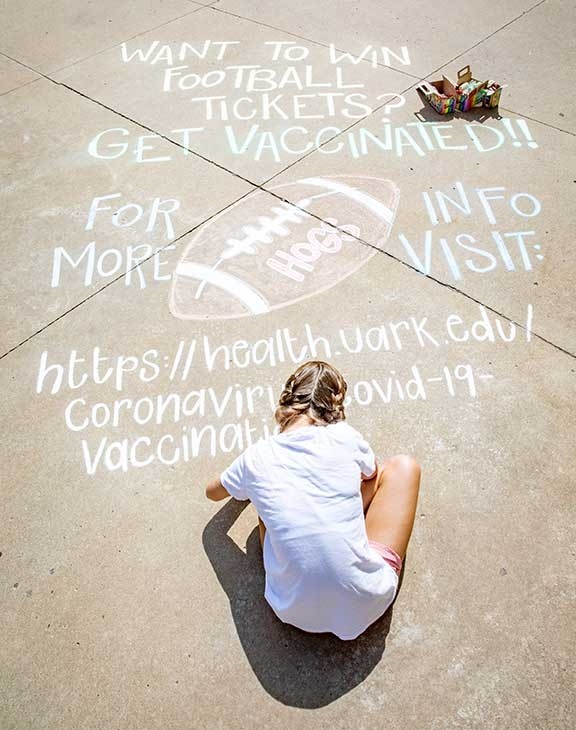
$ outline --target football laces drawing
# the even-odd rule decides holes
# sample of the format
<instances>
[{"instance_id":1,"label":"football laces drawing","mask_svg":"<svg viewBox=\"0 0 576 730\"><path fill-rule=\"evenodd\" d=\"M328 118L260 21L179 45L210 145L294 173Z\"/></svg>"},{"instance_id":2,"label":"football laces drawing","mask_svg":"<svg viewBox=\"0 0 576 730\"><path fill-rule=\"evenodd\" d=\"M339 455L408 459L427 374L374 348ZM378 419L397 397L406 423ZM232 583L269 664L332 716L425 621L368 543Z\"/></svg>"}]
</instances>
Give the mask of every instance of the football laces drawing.
<instances>
[{"instance_id":1,"label":"football laces drawing","mask_svg":"<svg viewBox=\"0 0 576 730\"><path fill-rule=\"evenodd\" d=\"M399 200L399 190L392 181L373 177L341 176L311 177L270 188L279 197L294 202L290 204L262 190L249 195L200 228L187 245L173 273L169 301L170 312L179 319L225 319L264 314L313 296L334 286L363 266L378 251L373 246L383 249L393 225ZM371 241L372 247L361 243L357 238Z\"/></svg>"}]
</instances>

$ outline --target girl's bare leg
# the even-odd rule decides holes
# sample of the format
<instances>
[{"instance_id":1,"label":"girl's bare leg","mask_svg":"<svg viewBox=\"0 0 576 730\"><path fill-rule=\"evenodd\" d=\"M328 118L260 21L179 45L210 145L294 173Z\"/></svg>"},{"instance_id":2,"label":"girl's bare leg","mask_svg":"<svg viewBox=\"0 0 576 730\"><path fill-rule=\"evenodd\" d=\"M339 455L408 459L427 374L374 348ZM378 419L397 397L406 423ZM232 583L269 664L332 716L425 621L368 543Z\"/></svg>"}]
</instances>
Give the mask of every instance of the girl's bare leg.
<instances>
[{"instance_id":1,"label":"girl's bare leg","mask_svg":"<svg viewBox=\"0 0 576 730\"><path fill-rule=\"evenodd\" d=\"M266 528L259 515L258 518L259 534L261 547L263 547L263 545L265 534Z\"/></svg>"},{"instance_id":2,"label":"girl's bare leg","mask_svg":"<svg viewBox=\"0 0 576 730\"><path fill-rule=\"evenodd\" d=\"M380 542L394 549L403 560L412 531L418 498L421 470L414 458L406 455L396 455L384 461L378 468L377 474L373 479L362 482L362 495L365 514L366 530L368 539Z\"/></svg>"}]
</instances>

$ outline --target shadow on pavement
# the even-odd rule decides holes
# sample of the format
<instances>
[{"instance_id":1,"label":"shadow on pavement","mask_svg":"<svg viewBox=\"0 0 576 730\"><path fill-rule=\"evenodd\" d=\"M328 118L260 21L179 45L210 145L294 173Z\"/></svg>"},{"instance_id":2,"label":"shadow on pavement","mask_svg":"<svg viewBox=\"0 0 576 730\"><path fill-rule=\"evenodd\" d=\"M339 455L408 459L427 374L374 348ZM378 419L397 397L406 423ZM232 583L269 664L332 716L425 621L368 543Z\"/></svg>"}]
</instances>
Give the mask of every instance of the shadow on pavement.
<instances>
[{"instance_id":1,"label":"shadow on pavement","mask_svg":"<svg viewBox=\"0 0 576 730\"><path fill-rule=\"evenodd\" d=\"M317 708L329 704L362 683L382 658L392 617L393 606L354 641L343 641L331 633L309 633L282 622L275 614L264 598L265 578L257 524L247 539L245 554L228 535L228 531L249 503L230 499L222 509L212 518L203 531L203 545L218 578L229 599L233 618L245 653L258 679L270 695L286 705L302 708ZM400 578L400 588L404 572L403 568Z\"/></svg>"}]
</instances>

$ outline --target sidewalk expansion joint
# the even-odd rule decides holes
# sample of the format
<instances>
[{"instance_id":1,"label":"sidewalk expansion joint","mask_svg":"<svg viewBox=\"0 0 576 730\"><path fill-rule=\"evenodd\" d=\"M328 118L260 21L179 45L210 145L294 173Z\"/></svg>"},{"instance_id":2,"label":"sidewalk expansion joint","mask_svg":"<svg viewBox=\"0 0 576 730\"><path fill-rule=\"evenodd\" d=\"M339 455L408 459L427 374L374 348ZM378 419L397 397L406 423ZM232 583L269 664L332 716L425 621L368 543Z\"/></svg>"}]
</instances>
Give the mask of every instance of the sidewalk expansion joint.
<instances>
[{"instance_id":1,"label":"sidewalk expansion joint","mask_svg":"<svg viewBox=\"0 0 576 730\"><path fill-rule=\"evenodd\" d=\"M184 232L168 245L172 245L190 234L213 218L234 205L240 200L258 190L272 196L285 203L305 212L312 217L335 229L340 229L312 213L295 205L281 196L265 187L270 182L314 153L316 149L312 150L278 172L260 184L253 181L229 169L223 165L169 138L143 123L136 120L63 82L57 81L50 76L41 72L6 55L1 54L38 74L43 78L101 107L139 127L154 134L158 137L212 165L252 187L252 189L220 210L204 219L192 228ZM350 235L361 244L369 247L422 276L472 301L485 307L497 315L522 328L523 326L506 315L501 313L462 290L418 269L400 258L356 236ZM124 272L101 287L31 335L0 356L0 360L20 347L31 339L110 286L125 277L128 272ZM354 122L333 137L325 141L321 146L328 144L337 137L345 133L385 106L384 103L372 110L370 114ZM576 355L540 335L533 333L536 338L562 352L574 358ZM503 25L500 30L540 5L547 0L542 0L517 18L516 18ZM149 260L155 254L151 255L137 264L142 264ZM558 129L552 125L532 119L533 121ZM485 40L499 31L495 31L482 40ZM401 93L411 88L416 84L412 84ZM174 21L167 21L164 25ZM509 112L516 113L511 110L505 110ZM561 132L566 130L557 129ZM209 8L212 6L201 6ZM195 12L203 8L198 8Z\"/></svg>"},{"instance_id":2,"label":"sidewalk expansion joint","mask_svg":"<svg viewBox=\"0 0 576 730\"><path fill-rule=\"evenodd\" d=\"M325 48L330 48L329 44L307 37L267 23L235 13L225 9L213 6L205 6L211 10L215 10L220 13L252 23L256 25L280 32L306 42ZM334 49L340 53L346 53L364 63L368 63L373 68L380 68L387 69L414 79L419 81L419 76L399 68L394 67L378 62L374 66L372 61L365 58L361 58L356 54L350 51L345 51L338 48Z\"/></svg>"},{"instance_id":3,"label":"sidewalk expansion joint","mask_svg":"<svg viewBox=\"0 0 576 730\"><path fill-rule=\"evenodd\" d=\"M490 33L485 37L448 61L430 72L426 76L426 78L436 73L446 66L469 52L510 25L521 19L528 14L547 1L548 0L540 0L536 4L524 11L519 15L504 24L496 30Z\"/></svg>"}]
</instances>

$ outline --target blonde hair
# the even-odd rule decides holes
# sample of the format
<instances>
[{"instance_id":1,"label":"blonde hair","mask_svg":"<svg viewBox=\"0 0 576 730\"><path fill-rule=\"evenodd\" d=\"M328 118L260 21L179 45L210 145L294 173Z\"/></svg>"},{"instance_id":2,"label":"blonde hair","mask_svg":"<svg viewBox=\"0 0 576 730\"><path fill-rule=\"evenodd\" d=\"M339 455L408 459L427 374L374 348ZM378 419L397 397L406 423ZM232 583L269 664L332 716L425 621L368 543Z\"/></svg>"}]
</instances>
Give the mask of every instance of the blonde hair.
<instances>
[{"instance_id":1,"label":"blonde hair","mask_svg":"<svg viewBox=\"0 0 576 730\"><path fill-rule=\"evenodd\" d=\"M275 411L275 418L282 432L297 416L305 414L317 425L325 425L346 419L343 404L348 385L338 370L324 361L308 361L300 366L288 379L280 396L278 405Z\"/></svg>"}]
</instances>

